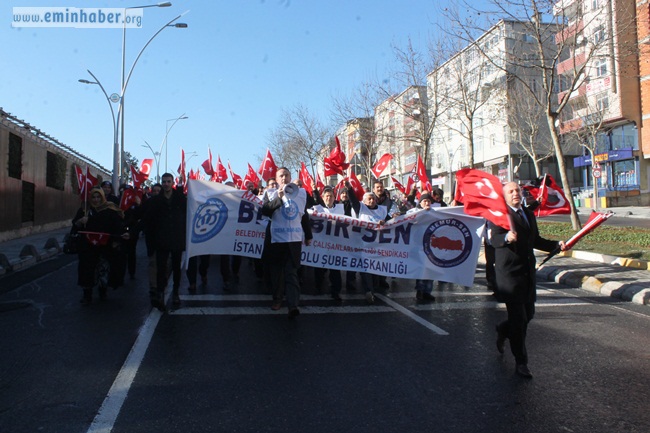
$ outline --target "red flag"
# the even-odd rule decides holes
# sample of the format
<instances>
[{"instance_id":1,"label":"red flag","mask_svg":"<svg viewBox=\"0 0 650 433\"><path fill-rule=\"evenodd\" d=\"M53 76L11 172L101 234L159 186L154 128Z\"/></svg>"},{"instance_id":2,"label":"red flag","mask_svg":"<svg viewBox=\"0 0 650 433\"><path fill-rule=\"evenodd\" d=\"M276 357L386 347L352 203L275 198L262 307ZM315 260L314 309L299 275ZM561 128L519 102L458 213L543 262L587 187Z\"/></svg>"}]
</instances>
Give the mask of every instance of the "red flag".
<instances>
[{"instance_id":1,"label":"red flag","mask_svg":"<svg viewBox=\"0 0 650 433\"><path fill-rule=\"evenodd\" d=\"M380 179L379 178L388 165L389 161L394 157L389 153L386 153L376 162L372 169L372 171L376 179Z\"/></svg>"},{"instance_id":2,"label":"red flag","mask_svg":"<svg viewBox=\"0 0 650 433\"><path fill-rule=\"evenodd\" d=\"M415 168L415 172L420 182L420 186L423 192L424 190L431 192L432 190L432 186L429 181L426 172L426 168L419 154L418 156L417 163Z\"/></svg>"},{"instance_id":3,"label":"red flag","mask_svg":"<svg viewBox=\"0 0 650 433\"><path fill-rule=\"evenodd\" d=\"M322 193L325 187L325 186L320 177L319 173L317 173L316 183L316 187L320 193Z\"/></svg>"},{"instance_id":4,"label":"red flag","mask_svg":"<svg viewBox=\"0 0 650 433\"><path fill-rule=\"evenodd\" d=\"M126 188L122 193L120 200L120 204L119 208L125 211L135 204L136 204L136 191L132 188Z\"/></svg>"},{"instance_id":5,"label":"red flag","mask_svg":"<svg viewBox=\"0 0 650 433\"><path fill-rule=\"evenodd\" d=\"M185 152L182 148L181 151L181 163L178 167L178 175L180 178L184 186L187 182L187 178L185 175Z\"/></svg>"},{"instance_id":6,"label":"red flag","mask_svg":"<svg viewBox=\"0 0 650 433\"><path fill-rule=\"evenodd\" d=\"M464 210L466 214L474 216L479 216L483 217L497 225L506 229L511 230L510 221L508 215L508 208L503 193L503 189L500 181L497 177L480 170L472 169L462 169L457 172L456 176L458 187L463 193Z\"/></svg>"},{"instance_id":7,"label":"red flag","mask_svg":"<svg viewBox=\"0 0 650 433\"><path fill-rule=\"evenodd\" d=\"M110 233L95 232L83 231L79 231L79 233L84 234L86 238L89 243L95 246L103 246L107 244L110 239Z\"/></svg>"},{"instance_id":8,"label":"red flag","mask_svg":"<svg viewBox=\"0 0 650 433\"><path fill-rule=\"evenodd\" d=\"M98 180L96 177L92 176L90 172L89 167L87 167L85 180L86 188L87 192L89 192L93 187L97 185Z\"/></svg>"},{"instance_id":9,"label":"red flag","mask_svg":"<svg viewBox=\"0 0 650 433\"><path fill-rule=\"evenodd\" d=\"M412 176L409 176L407 180L406 195L410 194L413 189L414 184L416 183ZM416 198L419 199L421 194L420 191L417 191L416 194Z\"/></svg>"},{"instance_id":10,"label":"red flag","mask_svg":"<svg viewBox=\"0 0 650 433\"><path fill-rule=\"evenodd\" d=\"M214 171L212 163L212 158L211 151L212 150L208 149L209 153L209 155L208 159L203 162L202 165L206 174L209 176L213 176L215 172Z\"/></svg>"},{"instance_id":11,"label":"red flag","mask_svg":"<svg viewBox=\"0 0 650 433\"><path fill-rule=\"evenodd\" d=\"M228 177L228 175L225 166L223 165L219 155L218 154L218 159L216 167L216 171L218 182L224 182Z\"/></svg>"},{"instance_id":12,"label":"red flag","mask_svg":"<svg viewBox=\"0 0 650 433\"><path fill-rule=\"evenodd\" d=\"M77 165L75 165L75 169L78 185L78 187L80 195L82 195L84 191L85 185L85 176L81 168Z\"/></svg>"},{"instance_id":13,"label":"red flag","mask_svg":"<svg viewBox=\"0 0 650 433\"><path fill-rule=\"evenodd\" d=\"M585 224L580 231L573 235L570 239L565 242L565 251L571 248L583 237L592 231L599 226L609 218L615 214L611 211L603 214L593 211Z\"/></svg>"},{"instance_id":14,"label":"red flag","mask_svg":"<svg viewBox=\"0 0 650 433\"><path fill-rule=\"evenodd\" d=\"M348 177L345 177L334 187L334 191L335 189L337 199L340 199L340 193L345 187L345 182L348 181Z\"/></svg>"},{"instance_id":15,"label":"red flag","mask_svg":"<svg viewBox=\"0 0 650 433\"><path fill-rule=\"evenodd\" d=\"M303 185L303 188L310 194L308 195L313 195L313 191L312 187L313 179L311 175L309 173L304 162L301 162L301 169L299 173L299 178Z\"/></svg>"},{"instance_id":16,"label":"red flag","mask_svg":"<svg viewBox=\"0 0 650 433\"><path fill-rule=\"evenodd\" d=\"M408 195L408 193L403 185L393 177L391 176L392 181L395 187L396 188L403 194ZM410 176L409 179L411 179Z\"/></svg>"},{"instance_id":17,"label":"red flag","mask_svg":"<svg viewBox=\"0 0 650 433\"><path fill-rule=\"evenodd\" d=\"M140 172L148 176L151 173L152 165L154 161L153 159L143 159L142 163L141 164Z\"/></svg>"},{"instance_id":18,"label":"red flag","mask_svg":"<svg viewBox=\"0 0 650 433\"><path fill-rule=\"evenodd\" d=\"M228 168L230 172L231 176L232 179L238 189L241 189L242 185L243 182L241 177L235 173L233 172L229 161L228 163Z\"/></svg>"},{"instance_id":19,"label":"red flag","mask_svg":"<svg viewBox=\"0 0 650 433\"><path fill-rule=\"evenodd\" d=\"M361 201L365 192L360 182L353 171L351 171L349 178L349 182L355 194L359 201Z\"/></svg>"},{"instance_id":20,"label":"red flag","mask_svg":"<svg viewBox=\"0 0 650 433\"><path fill-rule=\"evenodd\" d=\"M255 187L259 186L260 180L255 171L250 164L249 162L248 165L248 169L247 173L244 178L242 189L243 189L247 188L248 182L252 182L254 186Z\"/></svg>"},{"instance_id":21,"label":"red flag","mask_svg":"<svg viewBox=\"0 0 650 433\"><path fill-rule=\"evenodd\" d=\"M545 174L539 189L532 186L526 186L523 188L527 189L540 204L536 210L535 208L535 215L539 217L543 217L555 214L570 214L571 212L570 205L561 188L556 183L552 176Z\"/></svg>"},{"instance_id":22,"label":"red flag","mask_svg":"<svg viewBox=\"0 0 650 433\"><path fill-rule=\"evenodd\" d=\"M136 168L132 165L130 165L130 168L133 181L133 184L135 188L140 188L143 183L148 179L148 175L144 173L140 172L138 172Z\"/></svg>"},{"instance_id":23,"label":"red flag","mask_svg":"<svg viewBox=\"0 0 650 433\"><path fill-rule=\"evenodd\" d=\"M345 155L341 148L339 139L335 135L336 147L330 152L330 156L324 158L325 176L330 176L338 174L343 174L345 170L349 167L349 163L345 163Z\"/></svg>"},{"instance_id":24,"label":"red flag","mask_svg":"<svg viewBox=\"0 0 650 433\"><path fill-rule=\"evenodd\" d=\"M268 181L270 179L274 178L277 171L277 167L274 161L269 149L267 149L266 155L264 160L261 165L258 171L264 181Z\"/></svg>"}]
</instances>

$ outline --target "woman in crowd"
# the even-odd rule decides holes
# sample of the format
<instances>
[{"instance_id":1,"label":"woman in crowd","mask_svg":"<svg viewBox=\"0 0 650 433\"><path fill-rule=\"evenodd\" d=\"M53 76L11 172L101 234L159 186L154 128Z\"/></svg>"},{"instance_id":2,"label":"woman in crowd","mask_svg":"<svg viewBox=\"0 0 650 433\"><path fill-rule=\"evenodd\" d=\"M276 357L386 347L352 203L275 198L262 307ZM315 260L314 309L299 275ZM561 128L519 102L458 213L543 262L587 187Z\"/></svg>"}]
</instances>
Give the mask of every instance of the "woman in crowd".
<instances>
[{"instance_id":1,"label":"woman in crowd","mask_svg":"<svg viewBox=\"0 0 650 433\"><path fill-rule=\"evenodd\" d=\"M124 231L123 212L113 203L107 201L101 188L92 188L90 195L90 202L88 207L85 206L79 209L72 222L76 229L80 233L79 244L78 284L83 288L82 305L89 305L92 301L92 290L94 286L98 285L100 299L105 299L107 286L113 283L111 276L110 267L114 267L116 255L113 248L119 248L120 238L129 239L129 234ZM108 270L101 265L106 262L110 266Z\"/></svg>"}]
</instances>

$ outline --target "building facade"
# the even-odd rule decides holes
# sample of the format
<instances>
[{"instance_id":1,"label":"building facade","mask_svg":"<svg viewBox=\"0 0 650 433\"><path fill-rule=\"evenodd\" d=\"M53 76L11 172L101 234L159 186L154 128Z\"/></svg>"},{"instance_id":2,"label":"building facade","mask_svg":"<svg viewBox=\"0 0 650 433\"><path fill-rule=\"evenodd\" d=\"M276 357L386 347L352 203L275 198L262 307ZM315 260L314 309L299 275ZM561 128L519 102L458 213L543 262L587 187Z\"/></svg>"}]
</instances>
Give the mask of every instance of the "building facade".
<instances>
[{"instance_id":1,"label":"building facade","mask_svg":"<svg viewBox=\"0 0 650 433\"><path fill-rule=\"evenodd\" d=\"M100 179L111 179L108 170L24 121L0 109L0 240L7 240L21 237L30 234L62 227L69 225L80 204L75 165L84 169L89 168L92 175Z\"/></svg>"}]
</instances>

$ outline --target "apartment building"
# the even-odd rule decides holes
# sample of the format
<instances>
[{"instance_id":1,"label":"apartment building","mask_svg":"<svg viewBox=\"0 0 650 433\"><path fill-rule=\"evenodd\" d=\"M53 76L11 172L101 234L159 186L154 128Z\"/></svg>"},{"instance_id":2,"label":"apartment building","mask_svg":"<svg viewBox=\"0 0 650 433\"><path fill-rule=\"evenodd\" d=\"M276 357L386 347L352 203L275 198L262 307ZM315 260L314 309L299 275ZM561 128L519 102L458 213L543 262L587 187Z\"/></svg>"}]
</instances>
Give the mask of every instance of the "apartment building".
<instances>
[{"instance_id":1,"label":"apartment building","mask_svg":"<svg viewBox=\"0 0 650 433\"><path fill-rule=\"evenodd\" d=\"M636 22L639 56L638 60L639 66L639 77L641 112L640 136L641 144L640 148L642 157L640 157L640 167L645 166L645 176L646 180L645 189L650 191L650 168L647 161L650 160L650 2L647 0L638 0L636 3Z\"/></svg>"},{"instance_id":2,"label":"apartment building","mask_svg":"<svg viewBox=\"0 0 650 433\"><path fill-rule=\"evenodd\" d=\"M453 195L453 173L462 167L473 167L497 176L503 181L515 180L524 182L547 172L557 177L557 166L543 110L530 95L531 91L542 92L542 78L539 68L532 67L537 57L537 41L529 32L529 26L522 22L502 20L470 45L464 48L427 76L428 105L438 104L437 117L428 116L432 127L430 142L431 170L432 176L444 179L446 199ZM567 149L569 155L580 154L575 146ZM548 51L552 49L552 38L548 37ZM554 27L546 26L548 32Z\"/></svg>"},{"instance_id":3,"label":"apartment building","mask_svg":"<svg viewBox=\"0 0 650 433\"><path fill-rule=\"evenodd\" d=\"M555 4L554 13L568 25L556 35L556 44L562 47L563 56L557 66L557 72L559 76L558 105L568 94L569 102L560 119L560 131L566 141L576 140L583 145L582 154L574 159L574 164L581 174L580 185L585 191L582 195L585 205L602 207L649 204L650 181L648 177L648 160L644 158L641 143L642 118L641 105L642 91L639 78L639 65L635 0L561 0ZM594 204L592 190L595 182L597 187L599 202ZM647 34L647 20L644 28L639 28Z\"/></svg>"}]
</instances>

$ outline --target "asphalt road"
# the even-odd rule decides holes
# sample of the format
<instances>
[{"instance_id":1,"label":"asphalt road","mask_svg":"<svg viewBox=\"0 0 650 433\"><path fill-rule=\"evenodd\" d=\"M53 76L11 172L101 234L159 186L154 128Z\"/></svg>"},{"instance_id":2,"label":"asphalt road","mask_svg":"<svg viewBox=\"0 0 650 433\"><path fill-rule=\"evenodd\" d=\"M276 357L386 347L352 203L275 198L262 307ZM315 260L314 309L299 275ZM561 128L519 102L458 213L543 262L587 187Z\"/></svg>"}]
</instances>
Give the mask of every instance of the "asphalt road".
<instances>
[{"instance_id":1,"label":"asphalt road","mask_svg":"<svg viewBox=\"0 0 650 433\"><path fill-rule=\"evenodd\" d=\"M82 308L79 304L80 291L76 286L76 262L62 263L47 272L27 271L36 277L0 296L0 334L4 347L0 362L0 432L8 432L286 432L600 432L650 432L650 413L647 409L650 378L650 314L647 306L618 302L583 291L540 283L537 313L529 328L528 346L533 380L515 377L512 354L499 355L495 347L494 326L506 313L485 290L482 268L472 288L442 285L433 304L415 304L411 281L393 281L393 293L369 307L359 294L347 295L343 306L334 306L327 295L304 296L301 317L289 322L285 309L272 313L269 299L263 295L246 259L242 265L240 283L233 293L224 295L220 287L217 260L213 260L208 285L196 296L184 296L182 309L163 315L150 310L143 263L139 267L137 279L110 293L107 301ZM310 271L306 271L306 293L314 293Z\"/></svg>"}]
</instances>

